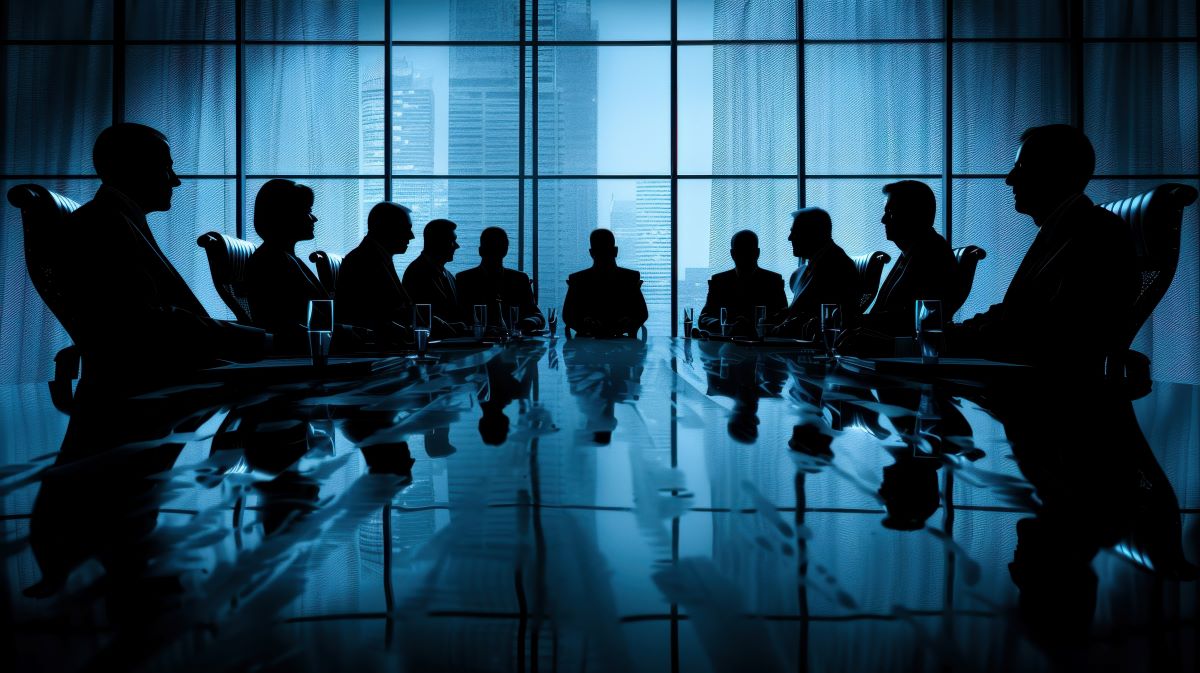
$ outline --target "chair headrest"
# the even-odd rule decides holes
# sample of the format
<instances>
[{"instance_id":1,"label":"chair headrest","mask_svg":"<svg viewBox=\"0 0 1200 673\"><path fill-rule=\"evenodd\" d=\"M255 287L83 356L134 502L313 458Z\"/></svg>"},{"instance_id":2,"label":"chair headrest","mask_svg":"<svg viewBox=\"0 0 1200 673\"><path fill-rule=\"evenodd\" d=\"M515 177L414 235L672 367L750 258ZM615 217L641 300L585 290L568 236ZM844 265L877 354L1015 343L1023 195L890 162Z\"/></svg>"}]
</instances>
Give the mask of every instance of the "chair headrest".
<instances>
[{"instance_id":1,"label":"chair headrest","mask_svg":"<svg viewBox=\"0 0 1200 673\"><path fill-rule=\"evenodd\" d=\"M69 214L80 207L79 203L67 197L56 193L38 184L29 183L14 186L8 191L7 196L11 205L38 217L45 217L54 215L63 216Z\"/></svg>"}]
</instances>

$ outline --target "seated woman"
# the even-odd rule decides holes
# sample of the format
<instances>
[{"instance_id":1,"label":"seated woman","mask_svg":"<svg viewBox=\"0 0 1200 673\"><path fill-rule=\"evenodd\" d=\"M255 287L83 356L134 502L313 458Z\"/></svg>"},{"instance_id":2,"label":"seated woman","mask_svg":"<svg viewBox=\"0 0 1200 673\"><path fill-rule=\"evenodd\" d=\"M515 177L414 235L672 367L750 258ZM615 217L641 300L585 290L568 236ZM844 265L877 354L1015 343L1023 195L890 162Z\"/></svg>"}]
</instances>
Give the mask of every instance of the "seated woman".
<instances>
[{"instance_id":1,"label":"seated woman","mask_svg":"<svg viewBox=\"0 0 1200 673\"><path fill-rule=\"evenodd\" d=\"M277 350L283 352L307 352L306 324L309 300L329 300L329 295L316 276L295 253L296 242L314 239L314 228L317 218L312 212L314 193L309 187L284 179L273 179L264 184L256 196L253 217L254 227L263 242L247 262L246 273L247 292L253 324L275 334Z\"/></svg>"}]
</instances>

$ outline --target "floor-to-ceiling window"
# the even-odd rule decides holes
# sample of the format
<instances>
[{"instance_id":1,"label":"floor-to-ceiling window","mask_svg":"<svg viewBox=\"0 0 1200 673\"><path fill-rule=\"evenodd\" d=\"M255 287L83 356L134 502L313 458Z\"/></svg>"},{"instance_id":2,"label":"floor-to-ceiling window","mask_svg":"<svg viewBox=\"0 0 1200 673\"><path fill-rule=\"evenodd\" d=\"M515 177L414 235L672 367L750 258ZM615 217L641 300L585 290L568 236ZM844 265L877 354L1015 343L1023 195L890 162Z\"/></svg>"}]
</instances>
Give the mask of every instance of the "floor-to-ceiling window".
<instances>
[{"instance_id":1,"label":"floor-to-ceiling window","mask_svg":"<svg viewBox=\"0 0 1200 673\"><path fill-rule=\"evenodd\" d=\"M1088 191L1098 202L1129 195L1166 181L1196 183L1200 175L1197 117L1197 16L1195 0L1144 3L1127 0L900 0L865 3L846 0L288 0L46 0L5 3L4 186L33 180L85 202L97 186L90 165L91 141L113 119L148 123L167 133L184 183L170 212L150 218L164 248L213 314L229 317L213 290L196 235L214 229L254 240L253 199L263 181L281 175L309 184L316 191L317 239L301 249L346 252L362 236L368 207L385 197L411 205L418 223L442 216L458 221L461 249L451 270L475 264L478 234L485 225L505 227L512 243L508 263L531 273L543 306L561 306L567 274L588 264L587 233L598 226L614 229L622 264L641 270L654 334L672 334L679 309L701 305L709 273L729 267L728 238L742 227L759 232L763 265L786 274L796 263L787 244L788 213L800 206L823 206L833 215L836 239L852 254L893 250L879 226L883 184L907 177L929 182L938 198L937 226L957 245L977 244L988 250L963 315L997 301L1035 230L1014 212L1003 180L1023 127L1056 121L1082 125L1098 148L1097 176ZM1158 377L1194 381L1200 368L1200 236L1194 207L1185 216L1183 253L1176 281L1134 346L1153 354ZM17 214L6 207L0 246L5 260L0 338L13 379L45 378L53 350L66 340L24 278Z\"/></svg>"}]
</instances>

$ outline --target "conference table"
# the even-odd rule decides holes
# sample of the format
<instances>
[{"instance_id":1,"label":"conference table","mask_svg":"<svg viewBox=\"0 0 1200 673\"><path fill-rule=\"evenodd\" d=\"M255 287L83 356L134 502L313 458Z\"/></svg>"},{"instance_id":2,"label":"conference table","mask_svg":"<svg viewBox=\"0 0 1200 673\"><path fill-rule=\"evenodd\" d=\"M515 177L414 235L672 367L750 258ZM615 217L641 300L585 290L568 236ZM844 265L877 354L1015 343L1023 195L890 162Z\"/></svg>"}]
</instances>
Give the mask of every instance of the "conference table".
<instances>
[{"instance_id":1,"label":"conference table","mask_svg":"<svg viewBox=\"0 0 1200 673\"><path fill-rule=\"evenodd\" d=\"M1195 669L1200 662L1194 560L1200 560L1200 386L1159 382L1139 400L1102 385L1005 368L997 374L942 366L897 371L790 345L671 339L532 338L501 344L433 344L429 357L335 358L322 370L296 359L223 367L189 383L124 399L82 382L68 414L54 408L45 382L0 385L5 646L15 659L7 670L502 670L506 671L1043 670L1066 664L1101 669Z\"/></svg>"}]
</instances>

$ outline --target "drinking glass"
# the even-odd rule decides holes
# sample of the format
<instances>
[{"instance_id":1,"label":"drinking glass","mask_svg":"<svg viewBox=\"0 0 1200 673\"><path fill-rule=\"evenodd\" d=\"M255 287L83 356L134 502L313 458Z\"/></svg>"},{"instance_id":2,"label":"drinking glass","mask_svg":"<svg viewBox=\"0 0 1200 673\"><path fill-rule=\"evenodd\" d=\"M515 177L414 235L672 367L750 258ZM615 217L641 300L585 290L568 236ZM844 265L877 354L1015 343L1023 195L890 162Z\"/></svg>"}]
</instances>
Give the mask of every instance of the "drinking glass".
<instances>
[{"instance_id":1,"label":"drinking glass","mask_svg":"<svg viewBox=\"0 0 1200 673\"><path fill-rule=\"evenodd\" d=\"M756 336L762 339L765 335L766 306L755 306L755 326Z\"/></svg>"},{"instance_id":2,"label":"drinking glass","mask_svg":"<svg viewBox=\"0 0 1200 673\"><path fill-rule=\"evenodd\" d=\"M520 310L519 306L510 306L508 310L509 318L509 324L510 334L514 336L519 335L520 333L518 325L520 318Z\"/></svg>"},{"instance_id":3,"label":"drinking glass","mask_svg":"<svg viewBox=\"0 0 1200 673\"><path fill-rule=\"evenodd\" d=\"M729 336L731 328L728 322L728 310L723 306L720 310L720 327L722 336Z\"/></svg>"},{"instance_id":4,"label":"drinking glass","mask_svg":"<svg viewBox=\"0 0 1200 673\"><path fill-rule=\"evenodd\" d=\"M483 337L486 328L487 320L487 305L478 304L473 306L473 312L474 320L473 329L474 337L479 338Z\"/></svg>"},{"instance_id":5,"label":"drinking glass","mask_svg":"<svg viewBox=\"0 0 1200 673\"><path fill-rule=\"evenodd\" d=\"M917 351L924 362L937 362L938 358L944 347L943 316L942 302L938 300L917 299L915 303L915 331L917 343Z\"/></svg>"},{"instance_id":6,"label":"drinking glass","mask_svg":"<svg viewBox=\"0 0 1200 673\"><path fill-rule=\"evenodd\" d=\"M557 313L555 308L550 308L547 323L549 336L554 337L556 334L558 319Z\"/></svg>"},{"instance_id":7,"label":"drinking glass","mask_svg":"<svg viewBox=\"0 0 1200 673\"><path fill-rule=\"evenodd\" d=\"M683 312L683 337L690 340L693 326L694 309L689 308L685 308Z\"/></svg>"},{"instance_id":8,"label":"drinking glass","mask_svg":"<svg viewBox=\"0 0 1200 673\"><path fill-rule=\"evenodd\" d=\"M416 304L413 308L413 330L423 329L427 331L431 330L432 326L432 310L430 304Z\"/></svg>"},{"instance_id":9,"label":"drinking glass","mask_svg":"<svg viewBox=\"0 0 1200 673\"><path fill-rule=\"evenodd\" d=\"M842 319L842 313L840 305L836 304L821 304L820 327L824 340L826 351L831 357L835 355L835 344L842 331L843 326Z\"/></svg>"},{"instance_id":10,"label":"drinking glass","mask_svg":"<svg viewBox=\"0 0 1200 673\"><path fill-rule=\"evenodd\" d=\"M418 358L423 358L427 352L430 330L426 329L415 329L414 333Z\"/></svg>"},{"instance_id":11,"label":"drinking glass","mask_svg":"<svg viewBox=\"0 0 1200 673\"><path fill-rule=\"evenodd\" d=\"M311 300L308 305L307 324L310 352L314 366L323 366L327 363L334 325L333 300Z\"/></svg>"}]
</instances>

